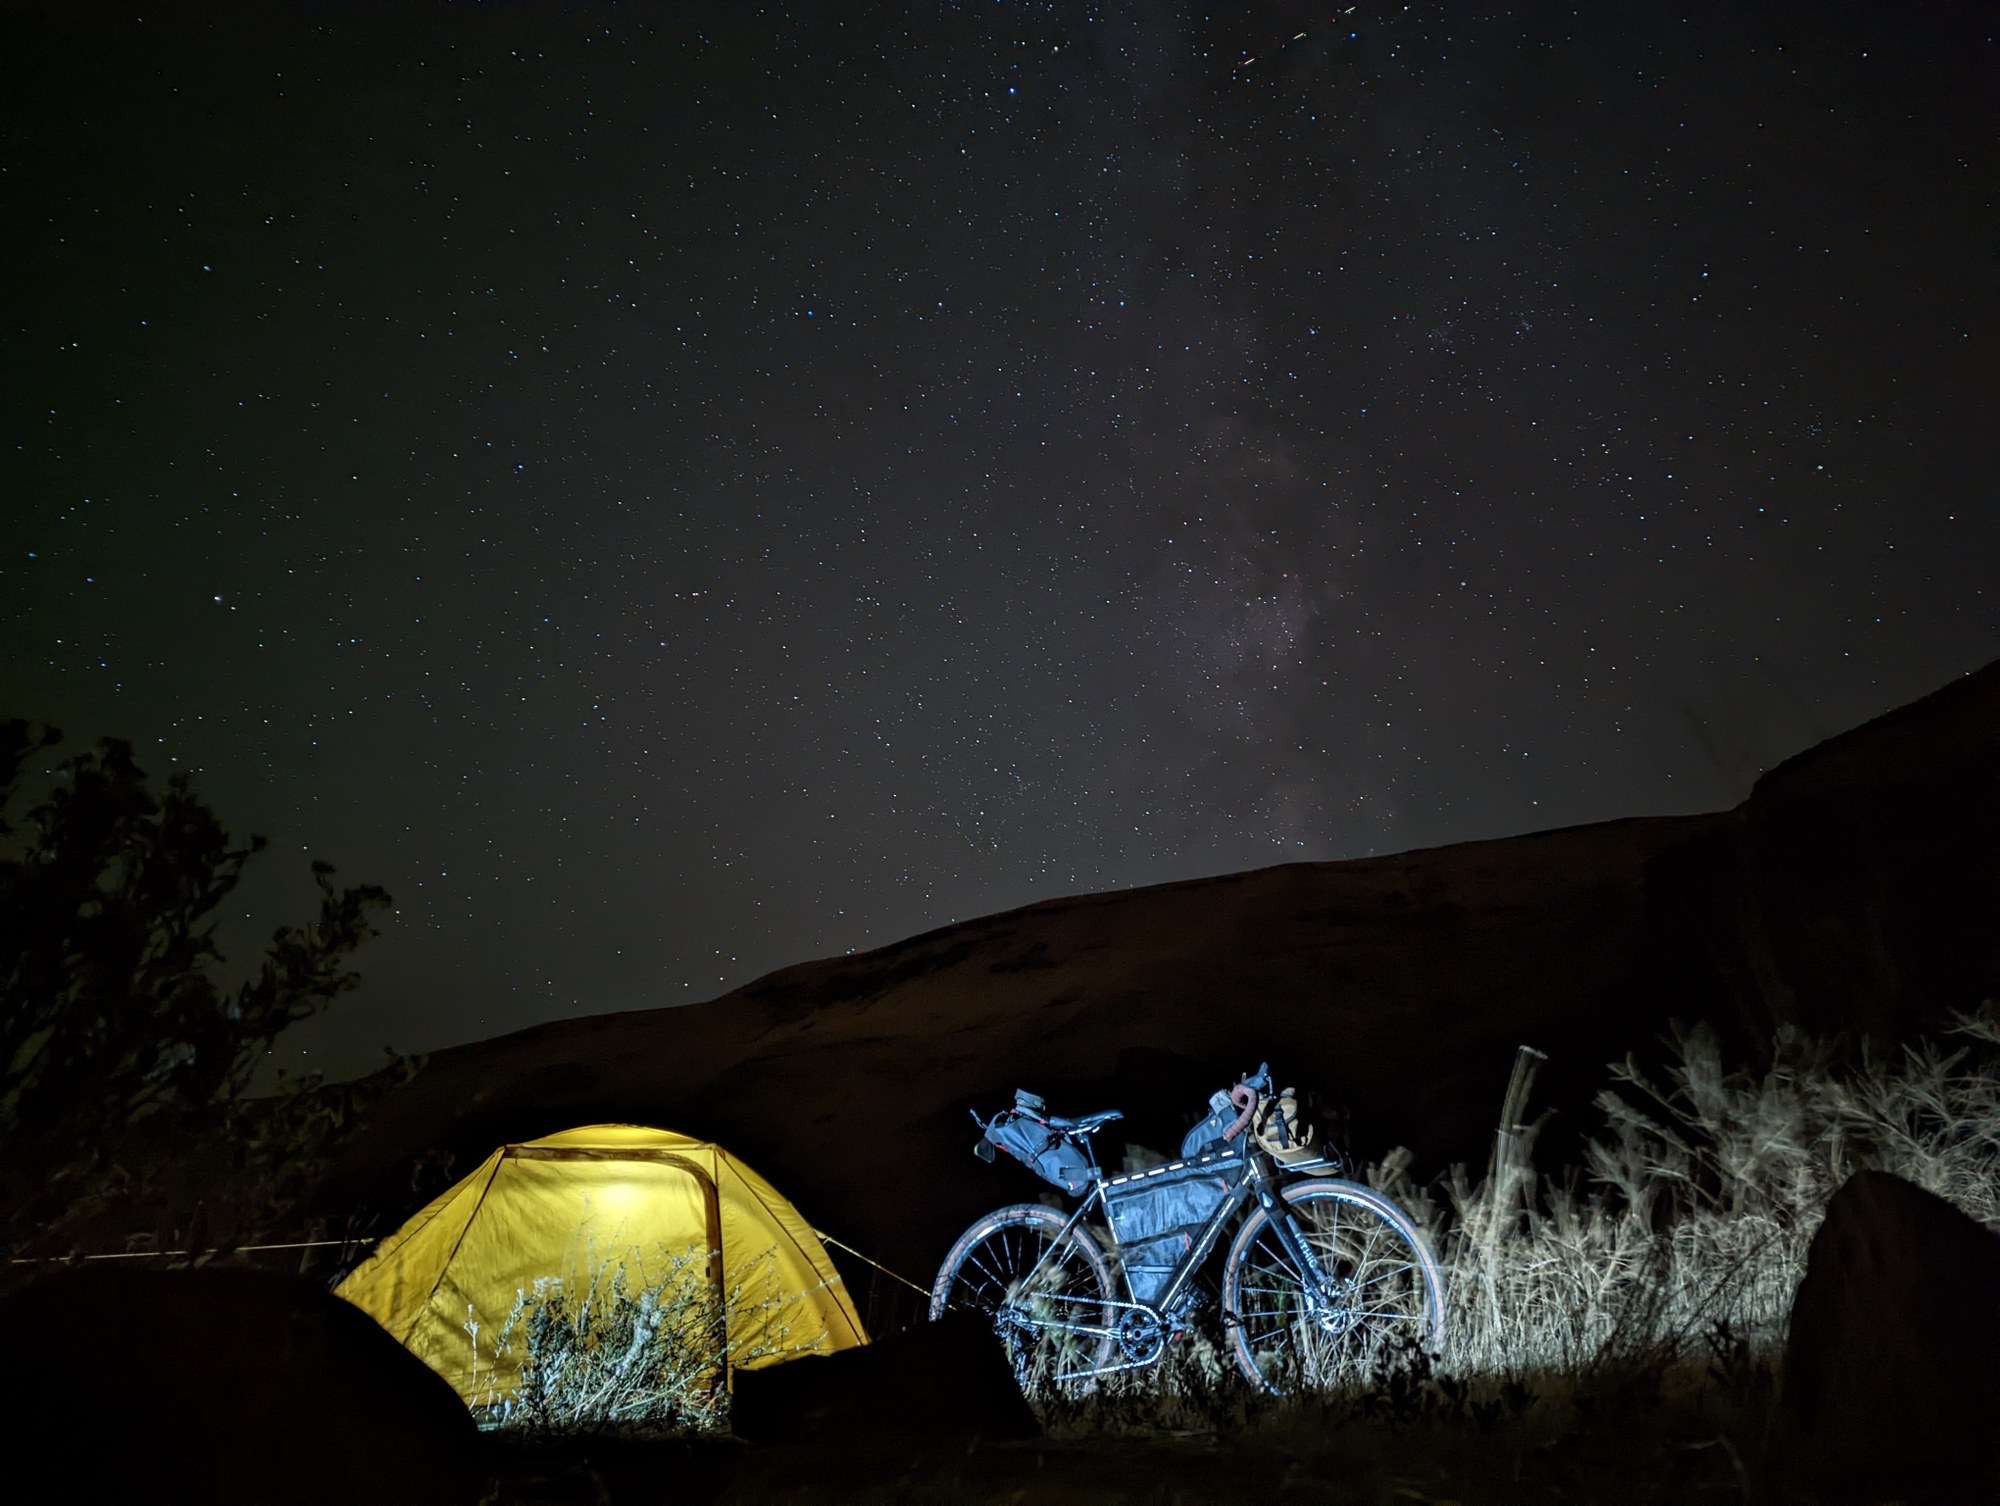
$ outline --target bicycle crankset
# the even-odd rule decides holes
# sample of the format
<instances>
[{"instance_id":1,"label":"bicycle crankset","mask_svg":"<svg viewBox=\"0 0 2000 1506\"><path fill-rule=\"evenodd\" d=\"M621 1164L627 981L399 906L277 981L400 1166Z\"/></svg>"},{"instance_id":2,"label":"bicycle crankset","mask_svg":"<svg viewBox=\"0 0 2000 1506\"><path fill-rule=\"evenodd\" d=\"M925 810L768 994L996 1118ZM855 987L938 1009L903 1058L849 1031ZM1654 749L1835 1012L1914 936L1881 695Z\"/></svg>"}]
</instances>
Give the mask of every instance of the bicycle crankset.
<instances>
[{"instance_id":1,"label":"bicycle crankset","mask_svg":"<svg viewBox=\"0 0 2000 1506\"><path fill-rule=\"evenodd\" d=\"M1124 1313L1117 1324L1116 1333L1118 1343L1126 1362L1137 1365L1149 1364L1158 1359L1163 1352L1170 1333L1167 1321L1158 1311L1149 1307L1138 1307Z\"/></svg>"}]
</instances>

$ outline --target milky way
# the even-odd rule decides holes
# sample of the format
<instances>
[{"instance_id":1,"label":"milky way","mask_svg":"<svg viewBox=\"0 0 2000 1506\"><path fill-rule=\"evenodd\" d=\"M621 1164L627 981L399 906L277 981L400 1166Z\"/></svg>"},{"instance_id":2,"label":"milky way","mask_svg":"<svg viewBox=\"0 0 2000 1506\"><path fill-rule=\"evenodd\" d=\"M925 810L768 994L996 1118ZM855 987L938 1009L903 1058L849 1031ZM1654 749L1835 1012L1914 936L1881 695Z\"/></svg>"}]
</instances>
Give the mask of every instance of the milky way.
<instances>
[{"instance_id":1,"label":"milky way","mask_svg":"<svg viewBox=\"0 0 2000 1506\"><path fill-rule=\"evenodd\" d=\"M1974 6L1756 5L1698 21L1655 6L1173 5L362 7L4 8L5 482L0 544L3 709L134 742L156 772L184 769L234 824L274 839L236 923L252 933L304 907L306 852L398 897L360 993L284 1047L291 1066L351 1072L388 1044L417 1050L561 1016L706 998L771 968L1055 895L1734 803L1763 767L2000 655L2000 511L1994 504L1992 37Z\"/></svg>"}]
</instances>

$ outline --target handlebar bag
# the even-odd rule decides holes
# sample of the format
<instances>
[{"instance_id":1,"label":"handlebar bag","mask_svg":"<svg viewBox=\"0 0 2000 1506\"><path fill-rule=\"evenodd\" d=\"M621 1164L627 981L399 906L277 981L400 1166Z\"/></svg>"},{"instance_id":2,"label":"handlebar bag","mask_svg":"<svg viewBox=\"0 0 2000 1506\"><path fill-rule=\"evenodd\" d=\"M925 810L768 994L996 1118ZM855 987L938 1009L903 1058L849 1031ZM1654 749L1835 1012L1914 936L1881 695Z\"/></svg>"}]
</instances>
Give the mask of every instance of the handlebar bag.
<instances>
[{"instance_id":1,"label":"handlebar bag","mask_svg":"<svg viewBox=\"0 0 2000 1506\"><path fill-rule=\"evenodd\" d=\"M1228 1198L1233 1183L1227 1172L1210 1165L1170 1165L1107 1182L1105 1192L1106 1217L1119 1248L1126 1279L1135 1301L1151 1304L1165 1291L1174 1270L1189 1251L1218 1206Z\"/></svg>"},{"instance_id":2,"label":"handlebar bag","mask_svg":"<svg viewBox=\"0 0 2000 1506\"><path fill-rule=\"evenodd\" d=\"M1093 1178L1091 1163L1081 1148L1065 1135L1027 1113L1017 1110L1001 1112L983 1131L987 1140L1025 1165L1043 1179L1075 1197L1089 1189Z\"/></svg>"},{"instance_id":3,"label":"handlebar bag","mask_svg":"<svg viewBox=\"0 0 2000 1506\"><path fill-rule=\"evenodd\" d=\"M1181 1158L1185 1160L1225 1148L1224 1132L1237 1118L1236 1110L1229 1104L1226 1094L1218 1093L1211 1097L1211 1108L1208 1115L1187 1132L1181 1147Z\"/></svg>"}]
</instances>

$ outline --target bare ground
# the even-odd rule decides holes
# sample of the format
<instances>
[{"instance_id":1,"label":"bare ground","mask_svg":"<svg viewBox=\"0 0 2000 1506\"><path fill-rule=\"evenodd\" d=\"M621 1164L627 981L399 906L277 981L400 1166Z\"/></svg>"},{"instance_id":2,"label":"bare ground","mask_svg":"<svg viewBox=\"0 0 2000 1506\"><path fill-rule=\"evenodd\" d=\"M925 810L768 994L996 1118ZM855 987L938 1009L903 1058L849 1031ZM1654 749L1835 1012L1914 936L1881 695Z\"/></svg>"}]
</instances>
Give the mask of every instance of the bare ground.
<instances>
[{"instance_id":1,"label":"bare ground","mask_svg":"<svg viewBox=\"0 0 2000 1506\"><path fill-rule=\"evenodd\" d=\"M1533 1404L1511 1413L1502 1405L1409 1416L1284 1412L1252 1418L1242 1427L1205 1433L1036 1440L998 1445L879 1440L759 1449L731 1439L700 1442L486 1439L498 1502L508 1506L612 1506L668 1500L746 1506L750 1503L1008 1506L1017 1503L1165 1506L1257 1499L1381 1506L1526 1506L1530 1503L1742 1502L1749 1498L1771 1404L1771 1376L1761 1371L1671 1402L1645 1395Z\"/></svg>"}]
</instances>

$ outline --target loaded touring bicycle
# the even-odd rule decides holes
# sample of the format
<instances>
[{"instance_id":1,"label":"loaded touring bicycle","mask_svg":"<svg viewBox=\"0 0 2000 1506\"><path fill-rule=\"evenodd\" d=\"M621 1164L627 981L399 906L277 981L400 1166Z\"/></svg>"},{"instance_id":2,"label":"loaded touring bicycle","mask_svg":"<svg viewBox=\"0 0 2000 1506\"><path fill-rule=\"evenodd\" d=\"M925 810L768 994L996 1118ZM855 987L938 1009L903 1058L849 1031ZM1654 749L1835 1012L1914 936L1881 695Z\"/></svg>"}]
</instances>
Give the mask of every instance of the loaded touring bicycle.
<instances>
[{"instance_id":1,"label":"loaded touring bicycle","mask_svg":"<svg viewBox=\"0 0 2000 1506\"><path fill-rule=\"evenodd\" d=\"M1209 1116L1188 1133L1178 1161L1111 1178L1097 1167L1089 1137L1123 1115L1115 1109L1070 1118L1051 1114L1038 1096L1018 1091L1015 1106L984 1122L976 1152L989 1162L1002 1149L1081 1202L1072 1213L1036 1203L1001 1208L976 1221L950 1249L933 1287L930 1316L968 1309L989 1313L1024 1389L1087 1387L1098 1376L1156 1365L1172 1342L1189 1333L1210 1289L1198 1278L1228 1234L1220 1288L1221 1321L1228 1349L1248 1382L1265 1392L1283 1394L1355 1384L1417 1350L1436 1351L1442 1340L1443 1292L1436 1262L1410 1217L1380 1193L1334 1175L1341 1162L1300 1123L1292 1090L1273 1095L1268 1064L1226 1094L1214 1094Z\"/></svg>"}]
</instances>

